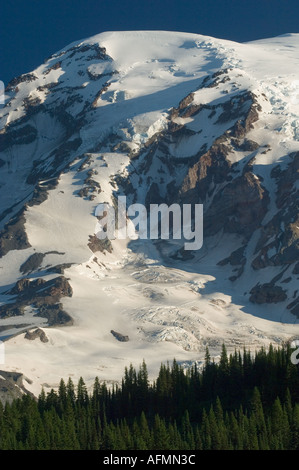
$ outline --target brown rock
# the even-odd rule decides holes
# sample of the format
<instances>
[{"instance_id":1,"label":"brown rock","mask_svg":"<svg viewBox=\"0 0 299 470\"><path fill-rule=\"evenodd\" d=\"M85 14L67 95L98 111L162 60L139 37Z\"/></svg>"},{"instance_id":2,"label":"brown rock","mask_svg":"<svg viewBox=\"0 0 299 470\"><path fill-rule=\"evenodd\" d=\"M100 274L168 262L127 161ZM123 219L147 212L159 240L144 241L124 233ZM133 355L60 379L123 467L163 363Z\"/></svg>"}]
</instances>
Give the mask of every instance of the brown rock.
<instances>
[{"instance_id":1,"label":"brown rock","mask_svg":"<svg viewBox=\"0 0 299 470\"><path fill-rule=\"evenodd\" d=\"M118 341L123 342L128 342L129 340L129 336L125 335L122 334L113 330L111 330L111 333Z\"/></svg>"},{"instance_id":2,"label":"brown rock","mask_svg":"<svg viewBox=\"0 0 299 470\"><path fill-rule=\"evenodd\" d=\"M251 295L249 300L253 303L261 304L266 303L276 303L284 301L287 297L286 292L280 286L276 286L270 283L262 284L263 285L258 284L251 289L250 293Z\"/></svg>"},{"instance_id":3,"label":"brown rock","mask_svg":"<svg viewBox=\"0 0 299 470\"><path fill-rule=\"evenodd\" d=\"M44 331L39 328L35 329L37 330L31 331L27 331L25 335L25 339L32 340L36 340L34 339L39 338L41 342L45 343L49 341Z\"/></svg>"}]
</instances>

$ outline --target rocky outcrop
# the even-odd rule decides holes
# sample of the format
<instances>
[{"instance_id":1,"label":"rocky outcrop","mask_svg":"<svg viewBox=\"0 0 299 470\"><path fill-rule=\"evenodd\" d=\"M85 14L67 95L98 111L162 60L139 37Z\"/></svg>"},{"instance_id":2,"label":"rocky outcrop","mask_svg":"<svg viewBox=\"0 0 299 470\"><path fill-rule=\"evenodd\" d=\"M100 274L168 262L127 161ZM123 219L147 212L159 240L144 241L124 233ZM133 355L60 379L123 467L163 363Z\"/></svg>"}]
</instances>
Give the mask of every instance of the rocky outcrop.
<instances>
[{"instance_id":1,"label":"rocky outcrop","mask_svg":"<svg viewBox=\"0 0 299 470\"><path fill-rule=\"evenodd\" d=\"M229 183L217 192L205 216L204 230L207 235L213 235L222 229L226 232L242 235L248 240L254 231L259 227L267 211L269 200L268 193L262 185L259 179L252 172L248 172L243 175L234 179L233 182Z\"/></svg>"},{"instance_id":2,"label":"rocky outcrop","mask_svg":"<svg viewBox=\"0 0 299 470\"><path fill-rule=\"evenodd\" d=\"M8 92L13 90L20 84L26 82L31 82L35 80L37 80L37 76L35 74L31 73L26 73L28 74L24 74L11 80L8 84L5 91Z\"/></svg>"},{"instance_id":3,"label":"rocky outcrop","mask_svg":"<svg viewBox=\"0 0 299 470\"><path fill-rule=\"evenodd\" d=\"M47 269L47 272L51 273L64 274L64 272L65 270L70 268L74 263L61 263L63 264L56 265L51 267Z\"/></svg>"},{"instance_id":4,"label":"rocky outcrop","mask_svg":"<svg viewBox=\"0 0 299 470\"><path fill-rule=\"evenodd\" d=\"M239 145L239 149L245 152L252 152L258 149L260 146L258 143L252 140L248 139L244 139L243 143Z\"/></svg>"},{"instance_id":5,"label":"rocky outcrop","mask_svg":"<svg viewBox=\"0 0 299 470\"><path fill-rule=\"evenodd\" d=\"M20 279L15 285L7 294L14 295L15 297L13 302L0 306L0 318L8 318L10 317L24 315L26 306L38 310L38 316L47 318L49 326L60 325L71 325L73 322L72 318L63 310L63 306L60 302L61 298L66 297L71 297L73 293L72 289L68 281L65 277L61 276L49 281L40 278L32 280L28 278Z\"/></svg>"},{"instance_id":6,"label":"rocky outcrop","mask_svg":"<svg viewBox=\"0 0 299 470\"><path fill-rule=\"evenodd\" d=\"M125 335L122 334L113 330L111 330L111 333L118 341L123 342L128 342L129 340L129 336Z\"/></svg>"},{"instance_id":7,"label":"rocky outcrop","mask_svg":"<svg viewBox=\"0 0 299 470\"><path fill-rule=\"evenodd\" d=\"M49 340L45 333L42 329L38 328L32 331L28 331L26 332L24 337L29 340L32 341L38 338L39 338L41 342L46 343L49 341Z\"/></svg>"},{"instance_id":8,"label":"rocky outcrop","mask_svg":"<svg viewBox=\"0 0 299 470\"><path fill-rule=\"evenodd\" d=\"M22 397L24 393L28 394L32 396L34 395L25 388L24 381L27 380L22 373L4 371L0 369L0 400L3 404L12 402L14 399Z\"/></svg>"},{"instance_id":9,"label":"rocky outcrop","mask_svg":"<svg viewBox=\"0 0 299 470\"><path fill-rule=\"evenodd\" d=\"M204 201L209 190L211 183L216 184L226 180L230 170L231 165L227 158L230 150L228 146L219 139L211 147L207 152L200 156L197 162L189 169L180 189L180 198L184 204L184 202L188 203Z\"/></svg>"},{"instance_id":10,"label":"rocky outcrop","mask_svg":"<svg viewBox=\"0 0 299 470\"><path fill-rule=\"evenodd\" d=\"M27 259L25 263L23 263L20 267L20 272L23 274L25 274L35 270L40 267L41 264L45 256L45 254L41 253L34 253Z\"/></svg>"},{"instance_id":11,"label":"rocky outcrop","mask_svg":"<svg viewBox=\"0 0 299 470\"><path fill-rule=\"evenodd\" d=\"M46 72L45 70L45 75L48 75L51 71L55 70L59 70L57 69L61 68L62 62L60 61L55 62L54 64L47 68Z\"/></svg>"},{"instance_id":12,"label":"rocky outcrop","mask_svg":"<svg viewBox=\"0 0 299 470\"><path fill-rule=\"evenodd\" d=\"M297 153L290 155L291 161L286 169L283 172L278 165L272 172L272 177L276 180L277 186L276 203L279 210L266 225L262 227L260 237L255 250L256 256L252 263L253 269L261 269L270 266L275 266L295 264L299 261L299 190L295 188L299 178L299 151Z\"/></svg>"},{"instance_id":13,"label":"rocky outcrop","mask_svg":"<svg viewBox=\"0 0 299 470\"><path fill-rule=\"evenodd\" d=\"M289 309L293 315L295 315L298 319L299 317L299 297L297 296L289 305L288 303L287 309ZM297 291L296 292L297 294Z\"/></svg>"},{"instance_id":14,"label":"rocky outcrop","mask_svg":"<svg viewBox=\"0 0 299 470\"><path fill-rule=\"evenodd\" d=\"M183 203L204 203L212 187L214 187L214 196L207 209L204 218L204 229L206 236L217 234L221 230L231 233L236 233L242 235L247 239L252 235L253 231L260 227L262 221L267 211L269 201L269 197L268 193L261 183L258 177L249 171L229 182L228 178L230 166L225 158L226 154L226 147L215 147L200 158L199 162L190 169L183 183L180 195ZM217 182L220 186L217 192Z\"/></svg>"},{"instance_id":15,"label":"rocky outcrop","mask_svg":"<svg viewBox=\"0 0 299 470\"><path fill-rule=\"evenodd\" d=\"M47 200L48 196L50 190L55 189L58 184L59 179L58 177L56 178L48 179L47 181L43 182L41 182L37 181L31 198L26 205L28 207L34 206L35 205L39 205L45 201ZM32 179L32 184L34 180Z\"/></svg>"},{"instance_id":16,"label":"rocky outcrop","mask_svg":"<svg viewBox=\"0 0 299 470\"><path fill-rule=\"evenodd\" d=\"M299 152L295 152L289 156L291 160L287 168L283 171L281 171L279 166L272 172L272 176L276 179L278 188L277 193L277 198L276 200L278 208L282 208L286 205L289 205L293 203L294 196L298 199L299 190L297 190L294 195L294 187L299 178Z\"/></svg>"},{"instance_id":17,"label":"rocky outcrop","mask_svg":"<svg viewBox=\"0 0 299 470\"><path fill-rule=\"evenodd\" d=\"M73 47L69 49L61 54L67 54L69 60L75 56L82 56L84 53L84 59L90 61L94 59L95 60L107 60L107 61L111 60L110 56L108 56L106 52L106 48L102 47L101 47L97 44L80 44L78 45Z\"/></svg>"},{"instance_id":18,"label":"rocky outcrop","mask_svg":"<svg viewBox=\"0 0 299 470\"><path fill-rule=\"evenodd\" d=\"M5 225L4 229L0 231L0 258L6 255L9 251L14 250L22 250L30 247L31 246L28 239L25 228L25 210L22 210Z\"/></svg>"},{"instance_id":19,"label":"rocky outcrop","mask_svg":"<svg viewBox=\"0 0 299 470\"><path fill-rule=\"evenodd\" d=\"M98 104L98 101L102 95L103 94L108 90L111 85L111 83L105 83L101 89L99 90L91 104L92 109L93 108L96 108ZM96 80L96 78L91 78L94 80ZM89 76L91 75L89 72Z\"/></svg>"},{"instance_id":20,"label":"rocky outcrop","mask_svg":"<svg viewBox=\"0 0 299 470\"><path fill-rule=\"evenodd\" d=\"M229 264L232 266L239 266L239 268L235 268L234 270L235 274L229 278L231 281L235 281L238 277L240 277L244 270L244 266L246 265L246 261L247 261L245 254L244 253L246 248L245 244L239 248L231 253L230 256L222 260L217 263L219 266L223 266Z\"/></svg>"},{"instance_id":21,"label":"rocky outcrop","mask_svg":"<svg viewBox=\"0 0 299 470\"><path fill-rule=\"evenodd\" d=\"M112 253L113 250L111 242L108 238L102 239L104 240L99 239L96 235L90 235L89 237L89 241L88 246L93 253L99 252L99 251L104 253L106 251L110 253Z\"/></svg>"},{"instance_id":22,"label":"rocky outcrop","mask_svg":"<svg viewBox=\"0 0 299 470\"><path fill-rule=\"evenodd\" d=\"M31 125L27 124L23 126L17 126L19 127L12 126L4 133L0 134L0 145L1 151L3 151L10 147L14 145L24 145L32 143L37 137L37 132L36 128Z\"/></svg>"},{"instance_id":23,"label":"rocky outcrop","mask_svg":"<svg viewBox=\"0 0 299 470\"><path fill-rule=\"evenodd\" d=\"M231 135L237 138L244 138L249 131L253 129L254 123L258 121L259 117L259 112L261 111L261 107L255 95L251 92L247 92L244 96L244 100L249 100L251 103L247 112L244 118L238 119L237 121L230 130Z\"/></svg>"},{"instance_id":24,"label":"rocky outcrop","mask_svg":"<svg viewBox=\"0 0 299 470\"><path fill-rule=\"evenodd\" d=\"M20 297L30 299L39 297L41 294L44 298L46 294L54 299L58 297L58 298L65 296L72 297L72 289L68 281L65 277L61 276L49 281L47 281L41 278L35 279L24 278L18 281L15 285L9 292L11 294L16 294Z\"/></svg>"},{"instance_id":25,"label":"rocky outcrop","mask_svg":"<svg viewBox=\"0 0 299 470\"><path fill-rule=\"evenodd\" d=\"M258 284L251 289L250 293L251 295L249 300L253 303L261 304L266 303L276 303L281 302L287 299L286 291L285 291L279 286L274 285L271 283L262 284L262 285Z\"/></svg>"},{"instance_id":26,"label":"rocky outcrop","mask_svg":"<svg viewBox=\"0 0 299 470\"><path fill-rule=\"evenodd\" d=\"M73 152L75 152L80 146L82 142L81 138L79 137L72 140L66 141L63 143L49 155L49 159L51 159L52 163L51 167L49 169L49 163L44 161L43 159L35 161L33 164L32 169L28 177L26 183L33 185L39 184L40 180L49 179L55 180L60 176L61 172L67 168L70 163L74 158Z\"/></svg>"},{"instance_id":27,"label":"rocky outcrop","mask_svg":"<svg viewBox=\"0 0 299 470\"><path fill-rule=\"evenodd\" d=\"M100 184L92 177L97 175L97 172L94 170L88 170L87 172L87 176L84 180L84 186L78 191L78 195L81 197L88 197L92 200L95 195L101 193L101 189Z\"/></svg>"}]
</instances>

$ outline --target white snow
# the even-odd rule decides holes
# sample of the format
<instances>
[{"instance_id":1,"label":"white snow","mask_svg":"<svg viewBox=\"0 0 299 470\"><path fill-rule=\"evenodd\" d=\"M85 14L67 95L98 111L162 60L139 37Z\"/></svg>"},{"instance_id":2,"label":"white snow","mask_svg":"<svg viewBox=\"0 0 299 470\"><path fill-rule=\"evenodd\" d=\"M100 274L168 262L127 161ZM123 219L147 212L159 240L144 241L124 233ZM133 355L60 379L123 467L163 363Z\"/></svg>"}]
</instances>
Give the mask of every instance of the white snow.
<instances>
[{"instance_id":1,"label":"white snow","mask_svg":"<svg viewBox=\"0 0 299 470\"><path fill-rule=\"evenodd\" d=\"M27 96L36 97L54 109L57 104L65 103L75 87L79 98L67 108L74 117L80 114L87 100L91 103L106 81L111 85L98 98L94 107L86 112L86 120L79 131L82 143L76 154L77 158L61 176L57 187L49 192L47 201L27 209L25 227L32 249L10 252L0 260L0 301L5 302L7 298L5 293L21 275L18 267L34 252L56 251L61 254L47 254L41 268L50 264L75 263L65 273L73 289L73 298L62 298L63 308L74 318L74 326L50 329L28 308L23 318L0 320L0 326L12 326L0 334L4 336L16 333L18 324L38 325L43 328L49 339L48 343L25 340L23 332L5 342L6 363L3 369L23 372L33 383L25 385L37 395L42 384L47 389L57 386L61 377L77 379L82 375L89 385L97 374L101 380L120 380L125 366L131 362L137 367L145 358L152 378L162 361L176 359L185 363L203 360L206 344L216 357L224 340L232 352L235 347L258 348L271 342L277 344L299 334L298 320L286 309L287 302L276 305L251 305L248 300L249 284L257 274L247 266L242 277L234 283L229 280L233 266L217 266L218 261L225 258L241 244L239 238L221 234L204 241L204 246L191 261L166 263L161 254L175 248L175 242L158 250L151 242L114 241L112 253L92 253L86 244L96 228L95 207L100 202L112 202L114 175L125 174L130 164L134 165L125 151L106 146L106 138L113 134L124 141L131 150L137 150L158 132L166 128L169 110L194 91L194 103L217 105L248 89L257 95L263 111L249 137L261 145L270 145L269 151L255 154L254 169L269 190L275 191L274 181L269 176L272 168L279 163L283 167L289 162L284 158L288 153L299 150L299 81L299 34L241 44L193 34L157 31L131 32L107 32L69 46L52 57L49 62L34 71L37 80L19 85L19 91L11 100L11 108L0 111L0 125L15 121L25 114L22 99ZM41 155L46 163L52 150L65 140L61 124L45 112L27 121L38 130L38 138L32 145L12 146L0 156L7 164L0 169L1 207L7 208L30 196L32 188L25 180L34 159ZM213 118L208 110L187 119L177 118L177 124L186 123L196 134L170 148L173 158L191 157L205 143L207 147L233 123L216 124L222 108L217 107ZM78 44L99 44L111 58L110 62L90 61L70 61L66 50ZM92 177L102 187L93 201L77 197L89 169L98 172ZM228 69L230 80L210 88L201 88L203 79L220 69ZM79 157L86 151L91 158L85 169L78 173ZM109 332L113 329L131 338L128 343L118 342ZM55 82L54 94L38 91L37 87ZM253 258L256 238L247 246L247 256ZM91 75L115 73L95 80L89 80L87 69ZM62 66L45 74L46 70L60 59ZM230 156L233 164L245 156L236 152ZM289 289L297 289L295 279ZM135 184L139 176L133 174L132 180ZM276 209L272 206L268 218Z\"/></svg>"}]
</instances>

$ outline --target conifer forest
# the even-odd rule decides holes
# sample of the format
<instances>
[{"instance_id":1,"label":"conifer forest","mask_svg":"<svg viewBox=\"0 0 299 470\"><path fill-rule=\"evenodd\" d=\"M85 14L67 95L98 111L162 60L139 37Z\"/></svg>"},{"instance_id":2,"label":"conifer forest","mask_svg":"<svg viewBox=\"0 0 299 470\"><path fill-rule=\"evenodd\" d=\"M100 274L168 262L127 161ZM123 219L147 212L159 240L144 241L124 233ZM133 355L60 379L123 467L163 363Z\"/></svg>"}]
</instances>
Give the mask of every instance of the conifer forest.
<instances>
[{"instance_id":1,"label":"conifer forest","mask_svg":"<svg viewBox=\"0 0 299 470\"><path fill-rule=\"evenodd\" d=\"M216 364L212 359L207 348L204 365L200 368L194 365L186 370L174 360L171 364L162 364L156 380L149 382L147 367L144 361L137 370L131 365L126 368L122 379L118 385L108 386L96 377L91 392L81 377L76 384L70 378L61 380L58 389L46 392L42 389L38 398L25 394L9 403L0 404L0 449L7 450L192 450L299 450L299 368L290 359L292 351L288 345L278 348L261 349L254 354L244 349L229 355L223 344L220 359Z\"/></svg>"}]
</instances>

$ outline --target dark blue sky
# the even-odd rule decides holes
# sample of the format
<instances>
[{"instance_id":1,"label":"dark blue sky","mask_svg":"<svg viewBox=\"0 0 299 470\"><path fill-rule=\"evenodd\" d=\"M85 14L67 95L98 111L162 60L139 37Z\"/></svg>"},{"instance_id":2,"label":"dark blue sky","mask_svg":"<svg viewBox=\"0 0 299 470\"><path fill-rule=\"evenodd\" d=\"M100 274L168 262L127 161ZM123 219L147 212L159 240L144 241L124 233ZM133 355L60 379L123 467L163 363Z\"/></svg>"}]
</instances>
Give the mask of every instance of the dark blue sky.
<instances>
[{"instance_id":1,"label":"dark blue sky","mask_svg":"<svg viewBox=\"0 0 299 470\"><path fill-rule=\"evenodd\" d=\"M275 36L289 32L299 32L299 0L148 0L24 0L2 1L0 12L0 79L6 83L13 77L32 70L51 54L70 43L104 31L119 30L166 30L191 32L243 42L256 39Z\"/></svg>"}]
</instances>

